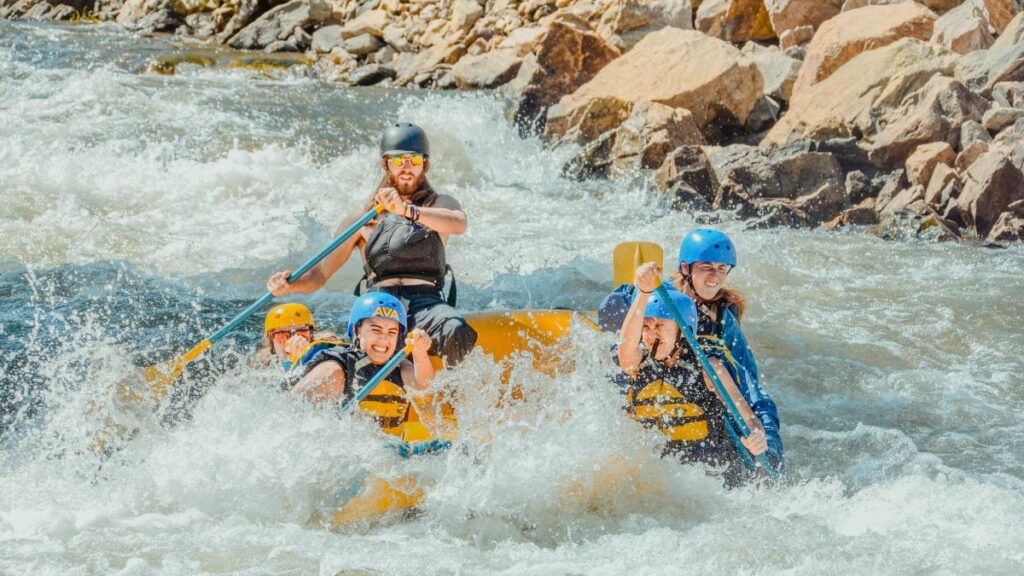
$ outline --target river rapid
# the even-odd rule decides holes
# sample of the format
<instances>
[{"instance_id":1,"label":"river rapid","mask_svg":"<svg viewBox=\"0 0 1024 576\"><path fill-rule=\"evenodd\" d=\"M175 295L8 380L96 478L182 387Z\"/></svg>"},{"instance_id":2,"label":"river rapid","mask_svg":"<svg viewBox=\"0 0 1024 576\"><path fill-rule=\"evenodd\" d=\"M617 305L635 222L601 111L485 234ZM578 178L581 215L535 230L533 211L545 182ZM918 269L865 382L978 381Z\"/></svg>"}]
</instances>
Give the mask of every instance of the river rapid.
<instances>
[{"instance_id":1,"label":"river rapid","mask_svg":"<svg viewBox=\"0 0 1024 576\"><path fill-rule=\"evenodd\" d=\"M643 181L575 183L559 176L570 153L519 137L505 119L506 104L498 95L346 88L319 82L302 71L264 72L181 64L173 77L139 72L152 59L189 51L170 40L140 39L113 27L0 23L0 574L1021 574L1024 570L1024 249L887 241L856 231L747 230L727 215L711 215L737 242L741 264L728 281L752 303L744 327L780 413L789 473L784 490L748 487L728 492L698 471L658 459L656 441L627 419L610 383L609 337L577 327L573 374L550 379L520 368L512 374L529 398L492 422L498 369L478 352L441 384L469 391L457 408L465 427L491 436L488 447L465 439L444 456L399 464L365 420L339 421L331 411L296 403L275 389L277 375L244 365L261 329L259 316L223 342L185 378L196 399L157 415L113 408L114 386L136 367L180 354L262 294L268 273L294 266L325 245L343 214L366 199L379 175L374 148L381 127L399 118L423 125L432 138L432 183L461 201L470 218L469 232L450 243L449 258L458 275L460 307L470 310L564 307L592 310L611 286L610 250L621 240L658 240L673 263L679 239L699 220L649 197ZM335 489L362 469L416 466L436 480L417 516L337 533L307 523ZM359 268L353 261L307 302L323 326L343 327ZM140 431L104 460L88 449L107 417Z\"/></svg>"}]
</instances>

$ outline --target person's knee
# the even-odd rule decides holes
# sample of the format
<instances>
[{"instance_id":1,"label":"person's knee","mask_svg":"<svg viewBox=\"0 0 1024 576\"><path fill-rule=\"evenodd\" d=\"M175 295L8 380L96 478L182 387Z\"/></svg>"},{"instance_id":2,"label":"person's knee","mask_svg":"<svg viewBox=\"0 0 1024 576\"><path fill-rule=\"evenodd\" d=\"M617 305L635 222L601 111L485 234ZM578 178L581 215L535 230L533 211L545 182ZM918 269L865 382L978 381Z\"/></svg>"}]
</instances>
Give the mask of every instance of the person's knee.
<instances>
[{"instance_id":1,"label":"person's knee","mask_svg":"<svg viewBox=\"0 0 1024 576\"><path fill-rule=\"evenodd\" d=\"M478 335L476 331L462 318L450 318L444 323L441 333L440 352L448 361L450 365L458 364L471 350L475 345Z\"/></svg>"}]
</instances>

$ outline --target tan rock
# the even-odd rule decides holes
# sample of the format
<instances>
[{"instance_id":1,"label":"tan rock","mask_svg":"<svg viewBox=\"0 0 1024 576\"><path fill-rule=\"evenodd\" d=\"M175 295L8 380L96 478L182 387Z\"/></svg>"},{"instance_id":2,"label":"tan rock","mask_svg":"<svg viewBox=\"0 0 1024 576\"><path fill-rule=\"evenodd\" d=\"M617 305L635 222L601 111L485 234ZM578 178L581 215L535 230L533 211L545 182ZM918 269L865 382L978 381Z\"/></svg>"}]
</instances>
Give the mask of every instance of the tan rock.
<instances>
[{"instance_id":1,"label":"tan rock","mask_svg":"<svg viewBox=\"0 0 1024 576\"><path fill-rule=\"evenodd\" d=\"M888 6L870 6L843 13L822 24L809 44L799 76L794 88L794 94L798 94L814 84L826 78L858 54L885 46L903 38L915 38L926 41L932 36L935 14L922 6L913 2Z\"/></svg>"},{"instance_id":2,"label":"tan rock","mask_svg":"<svg viewBox=\"0 0 1024 576\"><path fill-rule=\"evenodd\" d=\"M988 152L976 160L964 175L964 187L957 201L957 206L966 223L974 226L980 236L986 236L994 226L997 220L1010 204L1024 199L1024 174L1008 158L997 152Z\"/></svg>"},{"instance_id":3,"label":"tan rock","mask_svg":"<svg viewBox=\"0 0 1024 576\"><path fill-rule=\"evenodd\" d=\"M493 88L506 83L514 78L524 58L512 50L495 50L474 56L468 55L461 58L451 70L458 89Z\"/></svg>"},{"instance_id":4,"label":"tan rock","mask_svg":"<svg viewBox=\"0 0 1024 576\"><path fill-rule=\"evenodd\" d=\"M963 173L980 157L989 151L990 145L988 141L982 140L976 140L966 145L957 156L954 165L958 172Z\"/></svg>"},{"instance_id":5,"label":"tan rock","mask_svg":"<svg viewBox=\"0 0 1024 576\"><path fill-rule=\"evenodd\" d=\"M986 238L987 242L1005 243L1014 242L1020 242L1024 241L1024 218L1018 216L1011 212L1003 212L995 223Z\"/></svg>"},{"instance_id":6,"label":"tan rock","mask_svg":"<svg viewBox=\"0 0 1024 576\"><path fill-rule=\"evenodd\" d=\"M690 196L702 199L709 209L715 198L719 184L703 148L699 146L682 146L669 153L654 175L657 188L662 191L668 191L680 185L686 189Z\"/></svg>"},{"instance_id":7,"label":"tan rock","mask_svg":"<svg viewBox=\"0 0 1024 576\"><path fill-rule=\"evenodd\" d=\"M783 50L787 50L792 47L796 46L800 46L808 43L812 40L816 30L813 26L807 25L791 28L779 34L779 45Z\"/></svg>"},{"instance_id":8,"label":"tan rock","mask_svg":"<svg viewBox=\"0 0 1024 576\"><path fill-rule=\"evenodd\" d=\"M963 54L976 50L986 49L993 44L994 40L988 29L988 25L983 13L973 1L969 0L948 12L936 20L931 41L958 53Z\"/></svg>"},{"instance_id":9,"label":"tan rock","mask_svg":"<svg viewBox=\"0 0 1024 576\"><path fill-rule=\"evenodd\" d=\"M627 51L648 34L666 27L672 27L682 29L693 29L693 11L690 0L612 0L602 16L596 31L610 44L623 51Z\"/></svg>"},{"instance_id":10,"label":"tan rock","mask_svg":"<svg viewBox=\"0 0 1024 576\"><path fill-rule=\"evenodd\" d=\"M1024 42L1024 11L1014 17L997 39L993 45L993 47L998 49L1005 48Z\"/></svg>"},{"instance_id":11,"label":"tan rock","mask_svg":"<svg viewBox=\"0 0 1024 576\"><path fill-rule=\"evenodd\" d=\"M542 40L538 43L530 57L525 59L515 80L510 87L520 95L514 114L516 123L524 133L543 131L547 109L563 96L572 92L595 76L597 72L618 55L618 51L611 47L584 21L572 16L562 15L545 23L546 29Z\"/></svg>"},{"instance_id":12,"label":"tan rock","mask_svg":"<svg viewBox=\"0 0 1024 576\"><path fill-rule=\"evenodd\" d=\"M695 27L706 34L731 42L740 43L752 40L768 40L776 37L767 11L762 0L703 0L696 12Z\"/></svg>"},{"instance_id":13,"label":"tan rock","mask_svg":"<svg viewBox=\"0 0 1024 576\"><path fill-rule=\"evenodd\" d=\"M892 5L911 2L915 0L844 0L842 10L844 12L868 6L887 5ZM937 13L941 14L955 7L966 0L916 0L920 4Z\"/></svg>"},{"instance_id":14,"label":"tan rock","mask_svg":"<svg viewBox=\"0 0 1024 576\"><path fill-rule=\"evenodd\" d=\"M870 146L869 157L874 164L884 167L897 167L918 145L934 142L944 142L951 145L958 144L961 128L966 121L980 121L989 103L983 98L971 92L968 88L958 81L946 76L935 75L923 87L907 96L895 110L884 111L884 121L888 123L877 135Z\"/></svg>"},{"instance_id":15,"label":"tan rock","mask_svg":"<svg viewBox=\"0 0 1024 576\"><path fill-rule=\"evenodd\" d=\"M368 34L379 38L383 37L383 32L389 21L389 16L386 11L379 9L373 9L362 13L354 19L343 24L341 34L344 39L354 38L364 34Z\"/></svg>"},{"instance_id":16,"label":"tan rock","mask_svg":"<svg viewBox=\"0 0 1024 576\"><path fill-rule=\"evenodd\" d=\"M396 73L395 84L403 85L415 80L419 75L432 73L439 65L454 65L464 53L465 49L461 44L451 44L443 42L425 49L408 58L397 57L392 66Z\"/></svg>"},{"instance_id":17,"label":"tan rock","mask_svg":"<svg viewBox=\"0 0 1024 576\"><path fill-rule=\"evenodd\" d=\"M515 30L501 41L499 45L500 49L507 49L515 51L519 55L524 56L529 53L537 46L547 33L547 29L541 26L530 26L519 28Z\"/></svg>"},{"instance_id":18,"label":"tan rock","mask_svg":"<svg viewBox=\"0 0 1024 576\"><path fill-rule=\"evenodd\" d=\"M656 103L642 102L633 107L630 117L617 129L616 140L612 150L613 157L620 161L631 157L635 158L634 162L641 168L654 169L660 167L670 152L682 146L695 146L703 144L703 138L690 110L675 108Z\"/></svg>"},{"instance_id":19,"label":"tan rock","mask_svg":"<svg viewBox=\"0 0 1024 576\"><path fill-rule=\"evenodd\" d=\"M764 0L764 4L768 13L772 26L780 40L784 34L792 30L806 26L810 26L812 31L816 29L824 22L839 14L842 6L842 0Z\"/></svg>"},{"instance_id":20,"label":"tan rock","mask_svg":"<svg viewBox=\"0 0 1024 576\"><path fill-rule=\"evenodd\" d=\"M925 188L918 184L897 193L891 200L881 207L879 212L882 217L891 216L899 212L910 209L917 203L923 203L925 196Z\"/></svg>"},{"instance_id":21,"label":"tan rock","mask_svg":"<svg viewBox=\"0 0 1024 576\"><path fill-rule=\"evenodd\" d=\"M1014 0L967 0L980 6L984 12L987 20L994 30L996 34L1002 34L1016 14L1019 12Z\"/></svg>"},{"instance_id":22,"label":"tan rock","mask_svg":"<svg viewBox=\"0 0 1024 576\"><path fill-rule=\"evenodd\" d=\"M929 185L936 166L940 164L948 166L954 162L956 155L952 147L945 141L919 145L906 160L905 168L907 176L911 184L925 186Z\"/></svg>"},{"instance_id":23,"label":"tan rock","mask_svg":"<svg viewBox=\"0 0 1024 576\"><path fill-rule=\"evenodd\" d=\"M945 164L939 162L935 167L927 184L925 192L925 202L930 206L936 209L942 208L942 193L951 182L958 181L958 176L956 170Z\"/></svg>"},{"instance_id":24,"label":"tan rock","mask_svg":"<svg viewBox=\"0 0 1024 576\"><path fill-rule=\"evenodd\" d=\"M766 145L779 145L797 139L825 140L834 137L873 137L881 128L879 121L888 112L899 105L907 95L921 88L936 74L950 73L955 61L955 55L939 47L913 39L904 39L878 49L860 54L823 81L813 85L801 93L794 92L788 113L770 130L765 139Z\"/></svg>"},{"instance_id":25,"label":"tan rock","mask_svg":"<svg viewBox=\"0 0 1024 576\"><path fill-rule=\"evenodd\" d=\"M697 124L703 128L715 123L722 125L742 125L762 94L762 78L755 65L743 56L738 49L727 43L694 31L665 28L646 37L629 52L608 64L593 79L559 102L558 110L552 109L548 119L556 119L556 125L577 115L595 99L613 98L627 102L651 101L661 103L674 108L684 108L691 111ZM567 125L575 124L570 120Z\"/></svg>"},{"instance_id":26,"label":"tan rock","mask_svg":"<svg viewBox=\"0 0 1024 576\"><path fill-rule=\"evenodd\" d=\"M474 0L454 0L451 7L452 13L449 25L451 30L459 30L467 32L471 29L476 22L484 14L484 8Z\"/></svg>"}]
</instances>

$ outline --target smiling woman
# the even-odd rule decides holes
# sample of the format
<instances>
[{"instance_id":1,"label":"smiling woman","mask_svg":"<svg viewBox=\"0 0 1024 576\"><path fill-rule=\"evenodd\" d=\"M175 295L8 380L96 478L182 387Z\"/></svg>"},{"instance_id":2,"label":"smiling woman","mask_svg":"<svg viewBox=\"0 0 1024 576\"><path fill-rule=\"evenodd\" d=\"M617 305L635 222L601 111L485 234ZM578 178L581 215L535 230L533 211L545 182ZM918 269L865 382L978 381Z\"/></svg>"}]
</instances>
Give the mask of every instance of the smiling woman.
<instances>
[{"instance_id":1,"label":"smiling woman","mask_svg":"<svg viewBox=\"0 0 1024 576\"><path fill-rule=\"evenodd\" d=\"M808 574L1022 573L1024 530L1023 332L1024 248L993 250L970 244L895 243L857 232L746 229L727 214L700 215L733 240L740 259L723 284L750 298L742 329L757 357L762 386L779 405L787 466L786 489L724 491L700 472L658 458L663 442L629 418L611 378L613 337L580 327L542 375L520 356L501 366L475 351L455 370L438 373L433 385L453 394L462 435L443 457L402 460L370 417L338 420L335 411L280 394L280 371L249 369L243 360L263 334L262 318L251 318L184 374L181 394L206 386L185 422L166 427L130 410L105 412L123 375L187 349L262 294L268 274L299 263L329 242L342 214L360 209L380 180L379 134L397 119L412 121L430 134L430 184L458 199L473 224L446 245L446 261L459 272L460 310L592 308L609 289L611 251L623 239L655 240L664 246L671 271L677 240L698 225L693 215L669 210L639 181L580 183L561 177L561 166L578 151L520 138L497 95L342 88L288 73L276 77L181 64L173 78L134 73L149 59L186 50L165 39L141 40L118 30L0 22L0 452L0 574L337 574L342 571L395 574L678 573ZM431 479L417 514L393 523L330 532L306 523L366 469ZM341 326L348 317L361 267L350 262L305 300L321 326ZM123 450L99 462L88 445L108 416L136 434ZM522 402L502 394L504 380L524 393ZM507 329L519 335L530 315Z\"/></svg>"}]
</instances>

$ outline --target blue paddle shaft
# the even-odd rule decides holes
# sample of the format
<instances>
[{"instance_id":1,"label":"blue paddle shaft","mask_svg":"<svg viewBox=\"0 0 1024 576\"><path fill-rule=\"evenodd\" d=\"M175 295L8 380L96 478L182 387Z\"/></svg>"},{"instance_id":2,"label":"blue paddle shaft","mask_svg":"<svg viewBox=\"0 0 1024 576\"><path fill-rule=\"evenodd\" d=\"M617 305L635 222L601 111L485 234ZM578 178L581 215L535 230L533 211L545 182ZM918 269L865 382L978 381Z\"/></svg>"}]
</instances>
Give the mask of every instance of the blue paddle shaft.
<instances>
[{"instance_id":1,"label":"blue paddle shaft","mask_svg":"<svg viewBox=\"0 0 1024 576\"><path fill-rule=\"evenodd\" d=\"M684 337L718 392L730 415L736 424L742 437L748 437L751 432L734 401L729 394L698 343L692 331L671 299L664 284L659 284L656 289L661 299L672 315ZM757 458L773 482L777 479L775 471L764 453L760 453Z\"/></svg>"},{"instance_id":2,"label":"blue paddle shaft","mask_svg":"<svg viewBox=\"0 0 1024 576\"><path fill-rule=\"evenodd\" d=\"M365 214L322 249L288 276L288 284L296 281L347 240L380 213L381 209L375 208ZM224 326L209 337L211 343L216 342L238 327L251 315L261 309L273 299L273 293L267 292L259 299L245 309Z\"/></svg>"},{"instance_id":3,"label":"blue paddle shaft","mask_svg":"<svg viewBox=\"0 0 1024 576\"><path fill-rule=\"evenodd\" d=\"M342 414L346 413L355 405L369 395L371 391L395 369L398 365L408 354L409 346L399 351L385 364L381 368L341 409Z\"/></svg>"}]
</instances>

